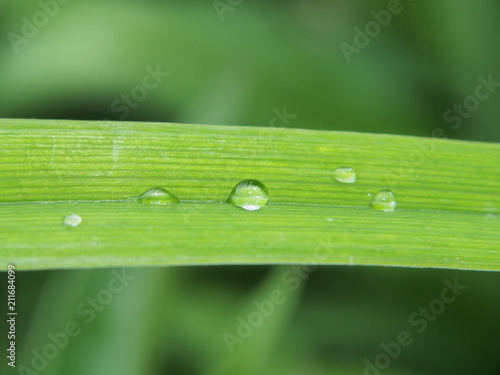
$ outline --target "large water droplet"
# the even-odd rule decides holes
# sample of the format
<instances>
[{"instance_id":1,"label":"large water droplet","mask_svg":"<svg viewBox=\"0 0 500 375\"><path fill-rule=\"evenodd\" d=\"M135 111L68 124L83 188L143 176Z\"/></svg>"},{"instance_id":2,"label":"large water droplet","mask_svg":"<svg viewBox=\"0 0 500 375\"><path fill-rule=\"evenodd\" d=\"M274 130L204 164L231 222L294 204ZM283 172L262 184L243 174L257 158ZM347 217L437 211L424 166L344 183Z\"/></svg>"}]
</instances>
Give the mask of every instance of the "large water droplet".
<instances>
[{"instance_id":1,"label":"large water droplet","mask_svg":"<svg viewBox=\"0 0 500 375\"><path fill-rule=\"evenodd\" d=\"M337 181L343 183L355 183L356 181L356 174L353 168L349 167L339 167L332 172L331 177Z\"/></svg>"},{"instance_id":2,"label":"large water droplet","mask_svg":"<svg viewBox=\"0 0 500 375\"><path fill-rule=\"evenodd\" d=\"M136 198L140 203L154 205L166 205L179 202L178 198L163 188L156 187L148 190L140 196Z\"/></svg>"},{"instance_id":3,"label":"large water droplet","mask_svg":"<svg viewBox=\"0 0 500 375\"><path fill-rule=\"evenodd\" d=\"M381 211L387 212L396 210L397 202L395 195L391 191L387 190L381 190L373 196L371 204L371 208Z\"/></svg>"},{"instance_id":4,"label":"large water droplet","mask_svg":"<svg viewBox=\"0 0 500 375\"><path fill-rule=\"evenodd\" d=\"M82 219L79 215L75 214L68 214L63 220L63 224L68 227L75 227L79 225L82 221Z\"/></svg>"},{"instance_id":5,"label":"large water droplet","mask_svg":"<svg viewBox=\"0 0 500 375\"><path fill-rule=\"evenodd\" d=\"M250 211L257 210L266 205L269 197L267 189L263 183L255 180L244 180L237 184L232 190L227 200L227 202Z\"/></svg>"}]
</instances>

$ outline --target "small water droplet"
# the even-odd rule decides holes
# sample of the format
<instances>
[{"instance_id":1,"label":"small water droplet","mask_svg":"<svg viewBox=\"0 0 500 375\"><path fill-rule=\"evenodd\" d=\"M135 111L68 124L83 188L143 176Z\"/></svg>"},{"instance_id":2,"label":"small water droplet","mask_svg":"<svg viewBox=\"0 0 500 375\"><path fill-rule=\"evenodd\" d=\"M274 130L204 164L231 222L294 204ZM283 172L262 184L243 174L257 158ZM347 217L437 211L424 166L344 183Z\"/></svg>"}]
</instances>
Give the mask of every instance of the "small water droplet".
<instances>
[{"instance_id":1,"label":"small water droplet","mask_svg":"<svg viewBox=\"0 0 500 375\"><path fill-rule=\"evenodd\" d=\"M387 212L396 210L397 203L395 195L391 191L387 190L381 190L376 193L373 197L371 204L371 208L381 211Z\"/></svg>"},{"instance_id":2,"label":"small water droplet","mask_svg":"<svg viewBox=\"0 0 500 375\"><path fill-rule=\"evenodd\" d=\"M66 216L63 221L64 225L68 227L75 227L79 225L82 221L82 219L79 215L75 214L70 214Z\"/></svg>"},{"instance_id":3,"label":"small water droplet","mask_svg":"<svg viewBox=\"0 0 500 375\"><path fill-rule=\"evenodd\" d=\"M237 184L232 190L227 200L227 202L250 211L258 210L259 209L267 204L269 196L268 191L264 184L255 180L244 180Z\"/></svg>"},{"instance_id":4,"label":"small water droplet","mask_svg":"<svg viewBox=\"0 0 500 375\"><path fill-rule=\"evenodd\" d=\"M162 188L155 187L148 190L138 197L132 199L144 204L155 205L166 205L180 202L179 199L174 195Z\"/></svg>"},{"instance_id":5,"label":"small water droplet","mask_svg":"<svg viewBox=\"0 0 500 375\"><path fill-rule=\"evenodd\" d=\"M329 222L336 220L333 218L325 218L326 221L331 221Z\"/></svg>"},{"instance_id":6,"label":"small water droplet","mask_svg":"<svg viewBox=\"0 0 500 375\"><path fill-rule=\"evenodd\" d=\"M356 181L356 174L353 168L349 167L339 167L332 172L331 177L337 181L343 183L355 183Z\"/></svg>"}]
</instances>

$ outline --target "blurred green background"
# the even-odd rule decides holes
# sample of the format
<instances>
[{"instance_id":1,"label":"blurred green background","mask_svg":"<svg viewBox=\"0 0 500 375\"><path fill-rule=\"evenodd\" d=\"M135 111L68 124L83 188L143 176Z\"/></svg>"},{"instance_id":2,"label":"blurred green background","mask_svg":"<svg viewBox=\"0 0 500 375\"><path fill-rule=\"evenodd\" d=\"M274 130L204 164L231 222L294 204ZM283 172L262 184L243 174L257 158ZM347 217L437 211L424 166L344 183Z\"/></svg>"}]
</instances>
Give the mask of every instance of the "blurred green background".
<instances>
[{"instance_id":1,"label":"blurred green background","mask_svg":"<svg viewBox=\"0 0 500 375\"><path fill-rule=\"evenodd\" d=\"M499 142L500 106L500 2L491 0L390 1L222 0L165 1L153 0L22 1L2 0L0 10L0 118L30 118L172 122L340 130L430 136L437 127L449 138ZM498 273L363 267L321 267L313 271L290 266L246 267L217 267L142 268L125 270L132 280L118 293L105 292L115 275L109 270L24 272L17 275L18 289L17 364L27 366L10 371L3 356L2 373L28 374L151 374L376 374L378 370L365 370L383 351L381 344L395 341L400 333L408 330L413 340L380 374L500 374L500 278ZM456 279L469 287L420 334L408 319L441 295L445 281ZM258 310L254 303L269 299L273 290L282 291L284 300L243 341L228 347L225 332L236 336L239 323ZM57 337L71 321L81 330L57 351L50 353L51 337ZM89 309L88 299L98 296L108 304ZM31 362L45 350L52 359L38 359L39 372ZM2 325L0 341L6 349L6 325ZM298 278L296 291L287 281ZM1 288L0 297L6 302L6 288Z\"/></svg>"}]
</instances>

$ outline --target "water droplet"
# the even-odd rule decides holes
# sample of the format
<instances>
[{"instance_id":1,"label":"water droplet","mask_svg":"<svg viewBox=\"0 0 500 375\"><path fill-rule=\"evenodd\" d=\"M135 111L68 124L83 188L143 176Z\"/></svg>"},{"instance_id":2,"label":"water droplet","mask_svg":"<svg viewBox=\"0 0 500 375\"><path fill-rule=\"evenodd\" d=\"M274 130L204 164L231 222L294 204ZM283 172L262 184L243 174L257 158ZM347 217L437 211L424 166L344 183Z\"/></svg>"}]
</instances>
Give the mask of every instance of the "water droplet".
<instances>
[{"instance_id":1,"label":"water droplet","mask_svg":"<svg viewBox=\"0 0 500 375\"><path fill-rule=\"evenodd\" d=\"M371 204L371 208L381 211L387 212L396 210L397 203L395 195L391 191L387 190L381 190L376 193L373 197Z\"/></svg>"},{"instance_id":2,"label":"water droplet","mask_svg":"<svg viewBox=\"0 0 500 375\"><path fill-rule=\"evenodd\" d=\"M250 211L257 210L266 205L269 197L267 189L264 184L258 181L254 180L244 180L237 184L232 190L228 198L227 202Z\"/></svg>"},{"instance_id":3,"label":"water droplet","mask_svg":"<svg viewBox=\"0 0 500 375\"><path fill-rule=\"evenodd\" d=\"M337 181L343 183L355 183L356 181L356 174L353 168L349 167L339 167L332 172L331 177Z\"/></svg>"},{"instance_id":4,"label":"water droplet","mask_svg":"<svg viewBox=\"0 0 500 375\"><path fill-rule=\"evenodd\" d=\"M79 225L82 221L82 219L79 215L75 214L70 214L66 216L63 221L64 225L68 227L75 227Z\"/></svg>"},{"instance_id":5,"label":"water droplet","mask_svg":"<svg viewBox=\"0 0 500 375\"><path fill-rule=\"evenodd\" d=\"M166 190L158 187L155 187L148 190L138 197L134 199L139 201L140 203L154 205L166 205L180 202L179 201L178 198Z\"/></svg>"},{"instance_id":6,"label":"water droplet","mask_svg":"<svg viewBox=\"0 0 500 375\"><path fill-rule=\"evenodd\" d=\"M333 218L325 218L325 220L330 222L336 220Z\"/></svg>"}]
</instances>

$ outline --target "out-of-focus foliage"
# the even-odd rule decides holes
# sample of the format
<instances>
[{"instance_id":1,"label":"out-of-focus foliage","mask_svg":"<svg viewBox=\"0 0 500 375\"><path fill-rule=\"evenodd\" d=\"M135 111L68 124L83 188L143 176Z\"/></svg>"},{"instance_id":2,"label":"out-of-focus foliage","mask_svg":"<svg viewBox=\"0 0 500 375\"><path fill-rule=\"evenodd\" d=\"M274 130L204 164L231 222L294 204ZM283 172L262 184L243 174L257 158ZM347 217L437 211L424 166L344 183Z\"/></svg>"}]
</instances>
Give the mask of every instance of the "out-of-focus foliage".
<instances>
[{"instance_id":1,"label":"out-of-focus foliage","mask_svg":"<svg viewBox=\"0 0 500 375\"><path fill-rule=\"evenodd\" d=\"M368 38L369 44L346 58L341 43L355 46L358 30L370 32L375 19L373 14L386 11L388 3L380 1L329 1L309 2L305 0L273 2L261 1L244 1L219 16L212 1L89 1L60 4L57 12L45 22L37 14L44 11L38 2L8 2L3 4L0 50L0 95L2 102L0 117L15 117L143 120L268 126L275 115L272 110L285 108L296 117L285 122L275 121L274 126L381 132L430 136L432 129L442 126L449 137L491 141L500 139L496 126L500 113L497 93L480 105L461 125L442 120L445 112L475 92L479 77L491 75L498 81L500 61L498 12L500 6L496 2L439 1L401 2L398 14L392 14L387 26L379 26L379 32ZM171 74L128 113L111 104L141 84L148 67L157 67ZM31 32L25 43L13 38L13 33L23 38L22 30ZM27 27L30 21L38 22L43 27Z\"/></svg>"}]
</instances>

